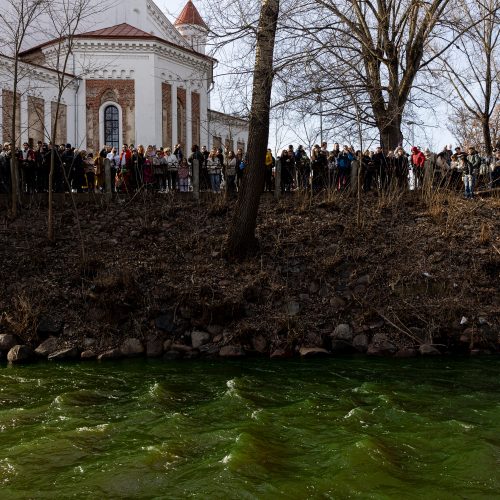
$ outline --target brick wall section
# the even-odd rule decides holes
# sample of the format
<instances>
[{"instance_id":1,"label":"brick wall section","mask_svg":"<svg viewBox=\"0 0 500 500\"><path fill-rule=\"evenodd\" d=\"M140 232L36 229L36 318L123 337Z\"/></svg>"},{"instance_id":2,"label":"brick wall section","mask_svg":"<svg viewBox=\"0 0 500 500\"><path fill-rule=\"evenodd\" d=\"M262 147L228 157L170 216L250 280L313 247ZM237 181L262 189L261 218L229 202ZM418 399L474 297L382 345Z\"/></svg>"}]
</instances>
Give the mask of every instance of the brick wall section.
<instances>
[{"instance_id":1,"label":"brick wall section","mask_svg":"<svg viewBox=\"0 0 500 500\"><path fill-rule=\"evenodd\" d=\"M38 141L44 142L45 133L44 130L44 100L41 98L30 96L28 98L28 134L29 142L32 147L36 145Z\"/></svg>"},{"instance_id":2,"label":"brick wall section","mask_svg":"<svg viewBox=\"0 0 500 500\"><path fill-rule=\"evenodd\" d=\"M201 147L200 142L200 94L196 92L192 92L191 96L192 98L192 144L197 145Z\"/></svg>"},{"instance_id":3,"label":"brick wall section","mask_svg":"<svg viewBox=\"0 0 500 500\"><path fill-rule=\"evenodd\" d=\"M3 143L8 142L14 142L11 138L13 113L13 92L5 89L2 92L2 139ZM20 145L21 126L20 113L21 115L20 100L20 94L17 95L16 112L16 138L17 145Z\"/></svg>"},{"instance_id":4,"label":"brick wall section","mask_svg":"<svg viewBox=\"0 0 500 500\"><path fill-rule=\"evenodd\" d=\"M162 142L164 147L173 147L172 132L172 89L171 85L166 83L162 83Z\"/></svg>"},{"instance_id":5,"label":"brick wall section","mask_svg":"<svg viewBox=\"0 0 500 500\"><path fill-rule=\"evenodd\" d=\"M177 143L182 144L185 148L186 144L186 132L187 128L186 119L186 90L179 87L177 90L177 110L178 132Z\"/></svg>"},{"instance_id":6,"label":"brick wall section","mask_svg":"<svg viewBox=\"0 0 500 500\"><path fill-rule=\"evenodd\" d=\"M67 143L67 106L60 102L58 115L57 126L55 136L55 143L59 145ZM51 135L54 128L57 110L57 102L51 102Z\"/></svg>"},{"instance_id":7,"label":"brick wall section","mask_svg":"<svg viewBox=\"0 0 500 500\"><path fill-rule=\"evenodd\" d=\"M135 143L135 82L132 80L86 80L86 87L87 135L87 150L97 153L104 144L100 144L99 131L99 108L104 102L111 101L116 102L122 107L122 134L121 143Z\"/></svg>"}]
</instances>

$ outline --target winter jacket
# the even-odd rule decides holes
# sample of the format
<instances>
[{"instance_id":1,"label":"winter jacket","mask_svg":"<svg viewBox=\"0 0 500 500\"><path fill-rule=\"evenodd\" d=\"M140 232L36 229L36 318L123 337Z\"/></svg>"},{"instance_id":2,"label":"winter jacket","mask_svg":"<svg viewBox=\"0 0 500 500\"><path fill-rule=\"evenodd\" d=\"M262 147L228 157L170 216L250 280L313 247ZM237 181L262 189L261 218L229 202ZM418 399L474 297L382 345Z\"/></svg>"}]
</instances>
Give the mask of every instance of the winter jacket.
<instances>
[{"instance_id":1,"label":"winter jacket","mask_svg":"<svg viewBox=\"0 0 500 500\"><path fill-rule=\"evenodd\" d=\"M464 175L478 175L481 163L481 159L478 153L474 152L474 153L470 154L465 158L464 167L464 172L463 170Z\"/></svg>"}]
</instances>

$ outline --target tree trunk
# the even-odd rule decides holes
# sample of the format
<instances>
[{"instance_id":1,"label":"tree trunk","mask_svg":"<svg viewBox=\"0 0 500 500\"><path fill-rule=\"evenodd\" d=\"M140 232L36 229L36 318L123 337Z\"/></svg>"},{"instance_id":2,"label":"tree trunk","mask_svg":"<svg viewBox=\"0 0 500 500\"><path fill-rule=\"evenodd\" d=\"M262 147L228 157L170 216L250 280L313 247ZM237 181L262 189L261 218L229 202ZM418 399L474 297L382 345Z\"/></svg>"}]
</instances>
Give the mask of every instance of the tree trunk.
<instances>
[{"instance_id":1,"label":"tree trunk","mask_svg":"<svg viewBox=\"0 0 500 500\"><path fill-rule=\"evenodd\" d=\"M49 180L48 193L48 227L47 236L49 241L53 242L55 241L54 226L54 221L53 198L53 182L55 166L55 155L56 153L54 149L55 145L53 141L52 146L50 160ZM52 139L54 136L52 133Z\"/></svg>"},{"instance_id":2,"label":"tree trunk","mask_svg":"<svg viewBox=\"0 0 500 500\"><path fill-rule=\"evenodd\" d=\"M252 100L249 125L249 138L247 154L247 164L244 172L242 189L239 194L238 199L226 242L226 255L230 258L242 258L256 251L258 245L255 233L260 197L263 191L265 178L265 159L268 142L271 94L273 77L273 59L275 39L279 9L279 0L262 0L257 39Z\"/></svg>"},{"instance_id":3,"label":"tree trunk","mask_svg":"<svg viewBox=\"0 0 500 500\"><path fill-rule=\"evenodd\" d=\"M493 155L492 141L491 134L489 119L489 117L483 117L482 124L483 139L485 150L486 156L490 159Z\"/></svg>"},{"instance_id":4,"label":"tree trunk","mask_svg":"<svg viewBox=\"0 0 500 500\"><path fill-rule=\"evenodd\" d=\"M388 123L384 123L380 128L379 126L381 146L385 152L392 151L402 144L401 121L398 117L392 121Z\"/></svg>"}]
</instances>

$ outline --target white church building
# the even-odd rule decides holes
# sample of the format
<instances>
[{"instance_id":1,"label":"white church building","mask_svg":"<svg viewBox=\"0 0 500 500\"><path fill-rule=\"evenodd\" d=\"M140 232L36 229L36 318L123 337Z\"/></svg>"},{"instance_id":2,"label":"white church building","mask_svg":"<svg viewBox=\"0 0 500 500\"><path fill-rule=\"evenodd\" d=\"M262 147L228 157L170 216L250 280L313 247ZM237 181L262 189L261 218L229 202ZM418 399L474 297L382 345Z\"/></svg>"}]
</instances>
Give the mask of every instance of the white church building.
<instances>
[{"instance_id":1,"label":"white church building","mask_svg":"<svg viewBox=\"0 0 500 500\"><path fill-rule=\"evenodd\" d=\"M57 143L72 143L76 148L96 152L104 145L119 147L123 144L173 146L180 143L185 151L190 151L192 145L246 147L248 139L248 124L246 120L210 110L210 94L214 84L213 73L215 60L206 54L208 28L192 1L188 2L173 24L152 0L121 0L91 23L92 30L82 30L74 39L66 71L68 84L64 92L57 133ZM60 39L48 39L22 52L21 72L23 76L19 83L15 142L24 143L48 142L52 122L56 107L57 85L56 59L61 50ZM11 86L14 60L5 55L0 57L0 86L2 93L0 120L3 142L10 142L13 91Z\"/></svg>"}]
</instances>

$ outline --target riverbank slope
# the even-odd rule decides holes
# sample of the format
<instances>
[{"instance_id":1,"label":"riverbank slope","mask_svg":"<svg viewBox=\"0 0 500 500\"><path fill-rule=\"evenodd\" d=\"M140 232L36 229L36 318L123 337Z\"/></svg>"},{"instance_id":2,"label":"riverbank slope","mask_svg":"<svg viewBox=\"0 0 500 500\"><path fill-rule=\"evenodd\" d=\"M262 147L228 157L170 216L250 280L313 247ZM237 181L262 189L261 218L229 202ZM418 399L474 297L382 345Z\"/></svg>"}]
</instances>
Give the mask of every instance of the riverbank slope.
<instances>
[{"instance_id":1,"label":"riverbank slope","mask_svg":"<svg viewBox=\"0 0 500 500\"><path fill-rule=\"evenodd\" d=\"M277 203L271 198L263 198L257 229L262 251L256 259L238 264L223 259L224 240L234 204L216 198L199 204L187 198L142 195L108 204L100 197L90 198L77 206L82 236L72 207L57 210L56 244L50 245L46 238L46 208L39 206L23 210L18 220L10 221L5 211L0 212L0 333L3 337L0 347L4 358L12 344L26 344L33 350L45 341L38 355L61 359L145 355L170 359L210 356L235 357L254 354L276 357L361 353L404 356L424 354L497 352L499 348L500 272L500 200L496 198L465 200L455 193L435 194L425 200L419 193L363 196L358 210L357 199L335 194L315 199L296 194Z\"/></svg>"}]
</instances>

